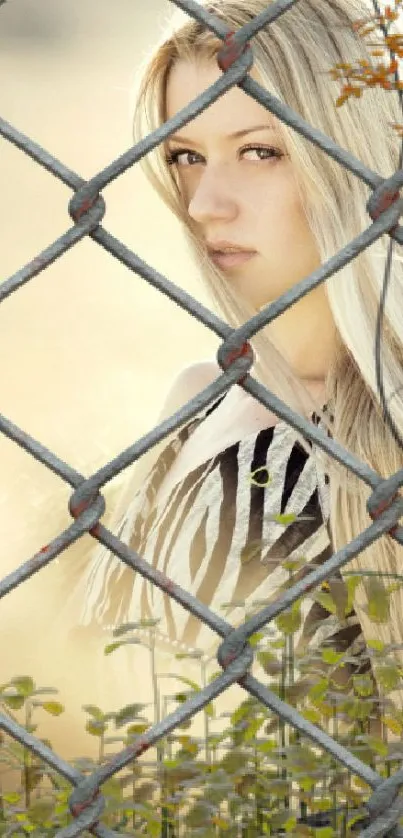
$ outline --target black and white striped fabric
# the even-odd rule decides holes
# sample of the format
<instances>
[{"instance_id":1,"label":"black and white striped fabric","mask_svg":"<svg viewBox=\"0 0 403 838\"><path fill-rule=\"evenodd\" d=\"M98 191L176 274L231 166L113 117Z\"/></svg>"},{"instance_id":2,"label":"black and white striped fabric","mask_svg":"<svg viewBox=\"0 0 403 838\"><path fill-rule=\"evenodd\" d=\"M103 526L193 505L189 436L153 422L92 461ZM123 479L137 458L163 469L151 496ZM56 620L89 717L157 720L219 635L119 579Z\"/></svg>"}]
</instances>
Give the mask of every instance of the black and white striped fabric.
<instances>
[{"instance_id":1,"label":"black and white striped fabric","mask_svg":"<svg viewBox=\"0 0 403 838\"><path fill-rule=\"evenodd\" d=\"M309 457L296 438L296 431L282 420L270 428L255 432L235 443L193 470L173 488L167 500L158 504L157 490L183 444L199 424L222 400L223 396L210 408L183 428L161 453L134 499L117 534L146 561L236 626L243 622L247 610L260 608L253 602L274 600L289 581L289 571L284 565L285 560L304 558L303 566L293 581L333 555L328 529L329 503L327 474L320 473L314 456ZM208 656L213 655L220 641L212 630L141 576L130 570L116 556L106 560L101 557L90 565L85 585L86 595L81 624L88 624L93 620L110 626L147 618L158 618L157 644L162 655L199 649ZM294 636L295 649L331 642L332 647L365 655L365 645L354 610L340 623L336 616L306 594L301 605L302 624ZM274 516L292 513L299 517L287 526L274 520ZM311 420L321 426L319 418L314 413ZM229 608L221 608L227 602L235 603Z\"/></svg>"},{"instance_id":2,"label":"black and white striped fabric","mask_svg":"<svg viewBox=\"0 0 403 838\"><path fill-rule=\"evenodd\" d=\"M221 400L182 428L161 453L122 518L116 534L151 565L237 627L250 613L277 599L290 583L289 561L293 559L301 561L299 569L293 571L293 583L333 555L329 532L329 498L327 474L321 472L316 458L305 453L293 428L281 420L273 427L250 434L201 464L173 487L167 499L158 500L158 489L186 440L209 413L217 407ZM222 639L175 601L114 557L98 555L90 564L79 601L84 599L80 635L84 645L94 623L110 629L119 624L150 618L159 619L151 661L149 628L135 631L137 645L124 646L105 663L104 656L94 648L99 687L126 688L126 701L144 701L150 705L173 698L170 689L178 690L178 682L198 687L219 672L216 653ZM355 611L339 616L316 600L314 590L300 600L300 624L292 636L285 637L274 621L268 626L263 648L268 649L270 664L255 653L250 672L262 682L301 710L310 687L331 668L331 690L337 682L343 693L352 694L352 675L371 672L370 658ZM246 697L242 687L236 682L214 700L214 730L216 734ZM319 827L334 824L332 811L307 813L303 811L297 822ZM348 654L337 672L323 653L325 646ZM191 736L205 737L204 716L200 711L191 718ZM274 713L265 729L265 734L280 737L280 720ZM290 800L296 812L300 805L298 782L293 780ZM290 743L291 728L286 725L281 734L281 749ZM274 516L296 514L296 520L285 525ZM339 588L345 586L339 573L328 583ZM320 721L336 737L332 719ZM313 414L310 419L321 427L320 418ZM112 698L104 696L105 706L110 706ZM221 609L224 603L233 602L232 607Z\"/></svg>"}]
</instances>

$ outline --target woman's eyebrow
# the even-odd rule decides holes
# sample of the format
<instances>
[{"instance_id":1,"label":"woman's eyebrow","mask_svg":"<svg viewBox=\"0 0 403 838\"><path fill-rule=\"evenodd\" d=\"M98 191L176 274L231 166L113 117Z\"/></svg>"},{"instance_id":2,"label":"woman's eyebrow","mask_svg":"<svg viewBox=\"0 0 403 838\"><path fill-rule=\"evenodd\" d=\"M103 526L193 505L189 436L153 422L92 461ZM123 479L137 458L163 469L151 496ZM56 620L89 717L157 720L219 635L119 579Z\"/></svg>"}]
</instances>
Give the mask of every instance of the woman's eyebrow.
<instances>
[{"instance_id":1,"label":"woman's eyebrow","mask_svg":"<svg viewBox=\"0 0 403 838\"><path fill-rule=\"evenodd\" d=\"M270 124L264 124L239 130L231 134L227 135L225 139L232 139L240 137L245 135L251 133L263 130L268 130L275 131L277 130L275 126ZM181 142L193 144L197 144L194 140L176 134L166 138L167 140L171 140Z\"/></svg>"}]
</instances>

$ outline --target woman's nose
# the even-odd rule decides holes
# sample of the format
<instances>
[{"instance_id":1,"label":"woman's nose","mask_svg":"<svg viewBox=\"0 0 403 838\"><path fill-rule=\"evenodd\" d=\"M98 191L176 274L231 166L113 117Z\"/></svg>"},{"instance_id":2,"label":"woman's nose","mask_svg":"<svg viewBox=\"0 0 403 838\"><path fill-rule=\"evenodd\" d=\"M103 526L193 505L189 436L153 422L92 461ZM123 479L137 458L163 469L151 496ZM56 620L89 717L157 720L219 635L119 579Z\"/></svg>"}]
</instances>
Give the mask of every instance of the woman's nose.
<instances>
[{"instance_id":1,"label":"woman's nose","mask_svg":"<svg viewBox=\"0 0 403 838\"><path fill-rule=\"evenodd\" d=\"M201 223L205 223L213 218L231 218L237 213L237 202L234 178L229 169L224 170L222 166L220 170L216 167L204 171L189 202L188 208L188 212L195 222Z\"/></svg>"}]
</instances>

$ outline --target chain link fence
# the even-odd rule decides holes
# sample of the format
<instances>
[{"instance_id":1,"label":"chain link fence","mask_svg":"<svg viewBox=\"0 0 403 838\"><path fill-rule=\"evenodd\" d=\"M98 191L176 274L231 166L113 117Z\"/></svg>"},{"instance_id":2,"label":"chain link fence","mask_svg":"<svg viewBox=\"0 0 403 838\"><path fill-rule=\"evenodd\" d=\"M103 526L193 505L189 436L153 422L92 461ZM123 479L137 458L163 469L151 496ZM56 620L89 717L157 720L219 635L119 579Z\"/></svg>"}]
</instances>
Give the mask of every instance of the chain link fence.
<instances>
[{"instance_id":1,"label":"chain link fence","mask_svg":"<svg viewBox=\"0 0 403 838\"><path fill-rule=\"evenodd\" d=\"M73 190L68 211L74 223L64 234L0 286L0 301L9 297L87 235L128 268L146 280L223 339L217 355L223 374L180 410L87 479L37 441L0 414L0 431L67 482L74 489L68 507L74 522L57 537L0 582L1 598L38 572L87 532L121 559L128 567L145 577L223 638L216 656L222 671L214 680L192 696L89 777L82 774L5 714L0 714L0 728L72 783L73 788L69 801L73 824L56 832L54 838L73 838L88 830L101 838L111 838L118 834L101 824L105 801L101 790L102 784L197 713L236 682L274 714L326 752L374 791L366 803L367 817L361 836L371 837L389 835L403 838L403 829L397 825L403 813L403 800L399 795L403 769L386 779L280 698L249 673L255 652L248 640L309 591L318 586L386 532L403 545L403 529L396 524L403 513L403 499L398 490L403 483L403 471L385 479L291 410L248 373L254 361L249 339L308 290L312 290L385 233L402 245L403 229L398 222L403 206L398 190L403 183L403 169L385 180L273 97L248 75L254 60L249 40L290 8L299 0L278 0L235 33L193 0L172 0L175 4L216 34L224 42L217 58L223 76L187 107L87 182L0 117L0 134ZM374 522L352 542L236 629L160 572L154 570L99 522L106 509L100 489L158 442L183 425L238 382L255 398L325 451L352 470L373 489L366 508ZM236 330L152 268L102 226L106 208L101 190L179 128L194 118L236 84L248 94L371 186L373 192L366 206L373 223L320 268L270 306L270 316L262 311Z\"/></svg>"}]
</instances>

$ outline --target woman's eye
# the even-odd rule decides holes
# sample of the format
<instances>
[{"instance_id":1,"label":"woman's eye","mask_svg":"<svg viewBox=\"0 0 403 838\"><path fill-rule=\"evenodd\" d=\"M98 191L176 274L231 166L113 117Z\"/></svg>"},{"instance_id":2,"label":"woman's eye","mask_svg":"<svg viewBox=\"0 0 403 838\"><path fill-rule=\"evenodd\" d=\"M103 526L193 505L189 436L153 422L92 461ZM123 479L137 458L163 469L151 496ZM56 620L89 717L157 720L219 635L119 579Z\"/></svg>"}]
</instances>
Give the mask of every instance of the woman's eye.
<instances>
[{"instance_id":1,"label":"woman's eye","mask_svg":"<svg viewBox=\"0 0 403 838\"><path fill-rule=\"evenodd\" d=\"M173 165L177 164L180 157L184 155L191 156L197 156L197 153L187 149L179 149L169 154L166 158L167 165Z\"/></svg>"},{"instance_id":2,"label":"woman's eye","mask_svg":"<svg viewBox=\"0 0 403 838\"><path fill-rule=\"evenodd\" d=\"M273 147L263 146L247 146L242 149L243 152L255 151L261 153L259 152L263 152L263 157L258 156L258 160L265 160L275 158L280 158L285 155L278 149Z\"/></svg>"},{"instance_id":3,"label":"woman's eye","mask_svg":"<svg viewBox=\"0 0 403 838\"><path fill-rule=\"evenodd\" d=\"M266 160L283 157L285 155L278 149L273 147L250 145L252 146L247 146L240 150L240 154L253 151L258 152L258 160ZM190 157L202 157L192 150L188 149L178 149L170 153L165 157L167 165L177 165L181 156L188 156L188 162ZM263 156L259 156L261 152Z\"/></svg>"}]
</instances>

